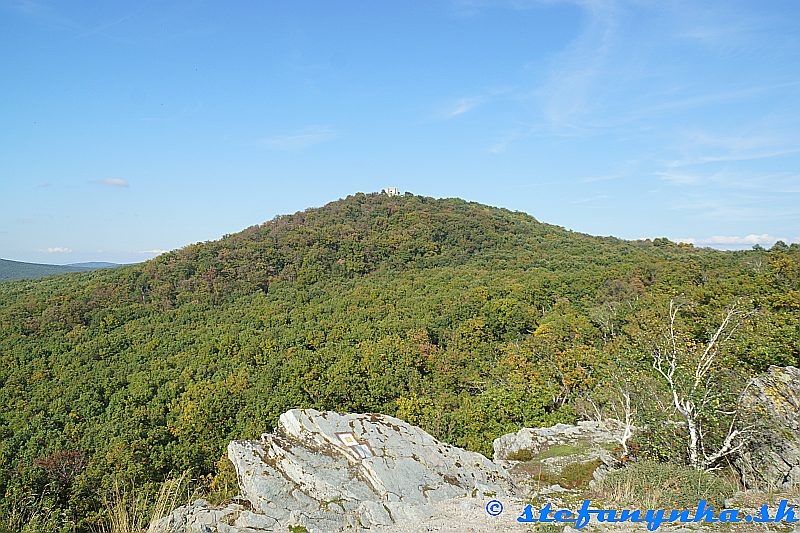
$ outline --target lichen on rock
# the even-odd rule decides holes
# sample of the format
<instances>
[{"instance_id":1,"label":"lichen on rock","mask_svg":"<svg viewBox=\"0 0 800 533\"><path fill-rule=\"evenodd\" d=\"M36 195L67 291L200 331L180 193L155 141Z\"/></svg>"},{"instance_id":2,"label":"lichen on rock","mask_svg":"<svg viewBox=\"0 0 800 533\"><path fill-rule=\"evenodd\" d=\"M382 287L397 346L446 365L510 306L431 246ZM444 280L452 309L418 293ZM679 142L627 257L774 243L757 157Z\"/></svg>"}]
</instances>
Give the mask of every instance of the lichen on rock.
<instances>
[{"instance_id":1,"label":"lichen on rock","mask_svg":"<svg viewBox=\"0 0 800 533\"><path fill-rule=\"evenodd\" d=\"M747 488L768 491L789 489L800 484L800 369L791 366L785 367L771 366L766 374L750 380L740 400L739 410L744 414L742 425L747 428L748 437L743 448L733 457L733 463L742 475L742 480Z\"/></svg>"}]
</instances>

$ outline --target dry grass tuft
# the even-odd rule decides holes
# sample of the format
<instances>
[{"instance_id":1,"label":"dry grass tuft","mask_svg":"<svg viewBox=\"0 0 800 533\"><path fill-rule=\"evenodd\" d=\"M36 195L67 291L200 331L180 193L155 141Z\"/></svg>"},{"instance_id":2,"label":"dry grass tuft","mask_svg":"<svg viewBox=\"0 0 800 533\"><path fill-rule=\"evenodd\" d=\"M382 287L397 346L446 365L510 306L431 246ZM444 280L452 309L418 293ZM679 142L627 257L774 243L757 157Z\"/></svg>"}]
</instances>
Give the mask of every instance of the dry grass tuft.
<instances>
[{"instance_id":1,"label":"dry grass tuft","mask_svg":"<svg viewBox=\"0 0 800 533\"><path fill-rule=\"evenodd\" d=\"M106 502L109 520L98 529L98 533L158 533L154 525L156 521L166 516L174 509L195 499L196 492L190 488L190 480L188 472L184 472L180 477L166 480L161 486L154 502L150 502L148 497L134 487L120 487L119 483L115 481L111 496Z\"/></svg>"},{"instance_id":2,"label":"dry grass tuft","mask_svg":"<svg viewBox=\"0 0 800 533\"><path fill-rule=\"evenodd\" d=\"M695 508L700 500L707 500L710 505L720 508L726 499L735 493L736 487L727 480L714 473L700 472L689 467L667 463L660 463L648 461L641 461L608 473L604 479L598 483L593 492L592 498L621 508L625 506L640 509L688 509Z\"/></svg>"}]
</instances>

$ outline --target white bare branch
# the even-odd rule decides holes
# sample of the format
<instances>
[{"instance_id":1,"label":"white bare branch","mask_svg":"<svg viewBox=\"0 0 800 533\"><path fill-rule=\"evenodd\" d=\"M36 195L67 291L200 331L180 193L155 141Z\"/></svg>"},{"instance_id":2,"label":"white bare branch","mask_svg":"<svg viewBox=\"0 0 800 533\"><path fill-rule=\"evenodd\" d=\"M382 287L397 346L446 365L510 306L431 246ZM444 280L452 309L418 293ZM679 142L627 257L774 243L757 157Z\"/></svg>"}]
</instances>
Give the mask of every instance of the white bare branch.
<instances>
[{"instance_id":1,"label":"white bare branch","mask_svg":"<svg viewBox=\"0 0 800 533\"><path fill-rule=\"evenodd\" d=\"M714 381L713 369L722 346L731 338L741 322L742 317L749 314L739 308L739 301L728 308L722 320L699 354L693 355L692 344L679 342L676 326L677 318L682 306L671 299L664 344L656 347L653 352L652 366L664 380L672 397L674 408L682 417L688 432L688 441L689 463L696 469L705 470L724 457L740 449L743 444L741 431L735 429L735 413L721 446L715 453L705 454L702 416L707 410L711 400ZM676 378L676 371L680 368L684 368L696 358L692 371L682 379Z\"/></svg>"}]
</instances>

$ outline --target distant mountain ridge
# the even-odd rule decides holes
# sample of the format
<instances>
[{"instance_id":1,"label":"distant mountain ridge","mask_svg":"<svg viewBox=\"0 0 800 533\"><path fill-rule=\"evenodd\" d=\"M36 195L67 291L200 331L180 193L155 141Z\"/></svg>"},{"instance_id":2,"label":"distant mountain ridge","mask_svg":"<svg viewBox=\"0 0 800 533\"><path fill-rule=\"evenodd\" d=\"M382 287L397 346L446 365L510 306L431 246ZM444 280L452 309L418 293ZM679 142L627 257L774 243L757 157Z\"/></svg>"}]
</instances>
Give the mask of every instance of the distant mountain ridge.
<instances>
[{"instance_id":1,"label":"distant mountain ridge","mask_svg":"<svg viewBox=\"0 0 800 533\"><path fill-rule=\"evenodd\" d=\"M13 280L30 279L37 279L47 276L72 272L83 272L100 268L113 268L122 265L106 262L92 262L76 263L64 265L58 265L31 263L10 260L4 259L0 259L0 282Z\"/></svg>"},{"instance_id":2,"label":"distant mountain ridge","mask_svg":"<svg viewBox=\"0 0 800 533\"><path fill-rule=\"evenodd\" d=\"M95 262L87 262L71 263L64 266L76 267L86 269L111 268L113 268L124 265L115 263L108 262L97 261Z\"/></svg>"}]
</instances>

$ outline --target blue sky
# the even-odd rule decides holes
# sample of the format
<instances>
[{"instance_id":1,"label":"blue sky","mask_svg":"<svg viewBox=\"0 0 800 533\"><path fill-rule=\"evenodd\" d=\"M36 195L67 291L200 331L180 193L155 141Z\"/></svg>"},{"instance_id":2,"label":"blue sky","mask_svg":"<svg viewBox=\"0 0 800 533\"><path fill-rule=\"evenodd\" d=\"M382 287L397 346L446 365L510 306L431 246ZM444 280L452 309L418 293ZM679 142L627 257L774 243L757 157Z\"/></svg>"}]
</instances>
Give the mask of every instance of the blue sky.
<instances>
[{"instance_id":1,"label":"blue sky","mask_svg":"<svg viewBox=\"0 0 800 533\"><path fill-rule=\"evenodd\" d=\"M282 214L320 205L358 191L377 191L387 186L435 197L458 197L531 213L538 219L586 233L632 238L665 236L728 249L800 239L800 2L697 2L586 0L517 0L253 2L61 2L0 0L0 258L56 263L90 260L139 261L192 242L211 240Z\"/></svg>"}]
</instances>

